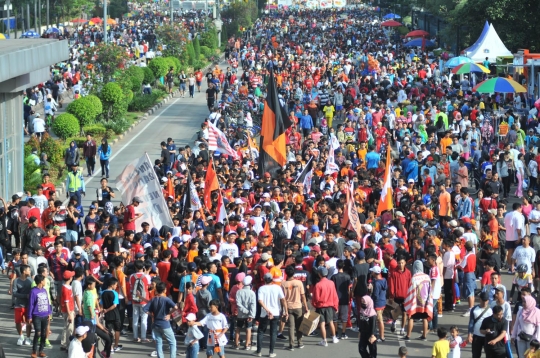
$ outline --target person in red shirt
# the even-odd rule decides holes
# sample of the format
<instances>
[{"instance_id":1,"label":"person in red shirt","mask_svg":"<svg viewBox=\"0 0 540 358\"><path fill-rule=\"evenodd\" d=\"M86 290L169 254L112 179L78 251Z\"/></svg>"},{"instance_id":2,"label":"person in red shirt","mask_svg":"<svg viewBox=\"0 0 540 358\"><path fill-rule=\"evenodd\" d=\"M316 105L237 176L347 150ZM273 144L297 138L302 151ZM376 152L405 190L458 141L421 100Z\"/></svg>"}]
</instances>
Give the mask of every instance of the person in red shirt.
<instances>
[{"instance_id":1,"label":"person in red shirt","mask_svg":"<svg viewBox=\"0 0 540 358\"><path fill-rule=\"evenodd\" d=\"M62 299L61 306L61 310L64 320L64 327L62 332L61 341L61 347L67 350L70 341L70 337L73 335L75 315L74 310L74 297L72 292L71 283L75 272L66 270L63 274L63 282L61 295Z\"/></svg>"},{"instance_id":2,"label":"person in red shirt","mask_svg":"<svg viewBox=\"0 0 540 358\"><path fill-rule=\"evenodd\" d=\"M131 248L131 257L134 258L138 252L139 253L144 254L144 249L142 245L141 244L142 238L142 234L140 233L138 233L134 235Z\"/></svg>"},{"instance_id":3,"label":"person in red shirt","mask_svg":"<svg viewBox=\"0 0 540 358\"><path fill-rule=\"evenodd\" d=\"M319 327L322 339L320 345L326 345L326 324L329 325L331 335L334 343L338 343L335 326L333 320L334 316L334 312L338 310L338 296L333 282L327 279L328 271L326 267L322 266L317 269L320 280L314 287L312 298L312 305L316 308L316 312L320 314L320 318Z\"/></svg>"},{"instance_id":4,"label":"person in red shirt","mask_svg":"<svg viewBox=\"0 0 540 358\"><path fill-rule=\"evenodd\" d=\"M132 204L128 205L124 213L123 229L125 230L129 230L136 231L136 220L140 218L144 214L140 213L135 214L135 208L139 206L139 205L144 202L137 196L132 199Z\"/></svg>"},{"instance_id":5,"label":"person in red shirt","mask_svg":"<svg viewBox=\"0 0 540 358\"><path fill-rule=\"evenodd\" d=\"M94 258L89 262L89 272L91 276L95 278L98 283L102 284L102 283L99 279L102 266L103 265L107 265L107 263L103 260L103 256L100 250L94 250L93 253Z\"/></svg>"},{"instance_id":6,"label":"person in red shirt","mask_svg":"<svg viewBox=\"0 0 540 358\"><path fill-rule=\"evenodd\" d=\"M157 264L158 273L161 280L161 281L166 283L167 284L167 288L170 289L171 285L171 284L168 280L169 270L170 272L171 265L170 261L172 254L171 250L164 250L162 254L163 260L158 263Z\"/></svg>"},{"instance_id":7,"label":"person in red shirt","mask_svg":"<svg viewBox=\"0 0 540 358\"><path fill-rule=\"evenodd\" d=\"M44 255L48 260L49 256L55 252L54 245L56 238L54 234L54 229L53 225L47 225L46 230L47 236L43 237L41 241L40 245L45 248L45 251Z\"/></svg>"},{"instance_id":8,"label":"person in red shirt","mask_svg":"<svg viewBox=\"0 0 540 358\"><path fill-rule=\"evenodd\" d=\"M31 217L35 217L37 219L39 228L40 227L42 227L41 220L41 212L39 208L35 206L35 199L33 198L28 198L27 202L29 209L27 214L27 218L30 219Z\"/></svg>"},{"instance_id":9,"label":"person in red shirt","mask_svg":"<svg viewBox=\"0 0 540 358\"><path fill-rule=\"evenodd\" d=\"M43 193L47 198L49 201L51 198L51 194L56 192L56 190L54 185L51 181L50 183L50 175L46 173L46 174L43 175L43 182L41 185L43 189Z\"/></svg>"},{"instance_id":10,"label":"person in red shirt","mask_svg":"<svg viewBox=\"0 0 540 358\"><path fill-rule=\"evenodd\" d=\"M46 208L43 212L41 216L41 222L42 228L46 230L46 228L50 225L54 224L54 219L53 221L54 216L56 213L56 208L54 204L54 200L49 198L48 203L48 208Z\"/></svg>"}]
</instances>

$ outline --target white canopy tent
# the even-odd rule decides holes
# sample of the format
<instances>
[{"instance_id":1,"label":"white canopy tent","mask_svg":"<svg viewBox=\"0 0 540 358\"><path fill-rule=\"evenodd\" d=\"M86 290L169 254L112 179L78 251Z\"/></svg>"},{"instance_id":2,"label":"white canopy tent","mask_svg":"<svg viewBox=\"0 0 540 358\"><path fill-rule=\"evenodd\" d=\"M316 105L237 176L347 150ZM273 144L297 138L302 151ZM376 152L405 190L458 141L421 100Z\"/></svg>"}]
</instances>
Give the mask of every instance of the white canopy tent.
<instances>
[{"instance_id":1,"label":"white canopy tent","mask_svg":"<svg viewBox=\"0 0 540 358\"><path fill-rule=\"evenodd\" d=\"M512 56L512 54L506 47L495 30L491 23L487 32L482 32L481 36L473 46L465 50L465 55L470 58L475 62L483 62L487 56L490 63L495 63L498 56Z\"/></svg>"}]
</instances>

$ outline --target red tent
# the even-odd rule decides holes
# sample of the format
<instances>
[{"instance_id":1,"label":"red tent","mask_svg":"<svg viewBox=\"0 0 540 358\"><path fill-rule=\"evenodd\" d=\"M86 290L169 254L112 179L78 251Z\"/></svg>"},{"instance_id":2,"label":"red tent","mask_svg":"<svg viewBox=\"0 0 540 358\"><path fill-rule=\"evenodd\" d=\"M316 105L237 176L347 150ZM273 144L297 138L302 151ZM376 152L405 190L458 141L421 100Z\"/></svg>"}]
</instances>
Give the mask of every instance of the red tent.
<instances>
[{"instance_id":1,"label":"red tent","mask_svg":"<svg viewBox=\"0 0 540 358\"><path fill-rule=\"evenodd\" d=\"M426 37L430 35L429 32L422 30L415 30L406 34L405 37Z\"/></svg>"},{"instance_id":2,"label":"red tent","mask_svg":"<svg viewBox=\"0 0 540 358\"><path fill-rule=\"evenodd\" d=\"M395 27L404 26L401 23L394 20L389 20L381 23L381 26L390 27Z\"/></svg>"}]
</instances>

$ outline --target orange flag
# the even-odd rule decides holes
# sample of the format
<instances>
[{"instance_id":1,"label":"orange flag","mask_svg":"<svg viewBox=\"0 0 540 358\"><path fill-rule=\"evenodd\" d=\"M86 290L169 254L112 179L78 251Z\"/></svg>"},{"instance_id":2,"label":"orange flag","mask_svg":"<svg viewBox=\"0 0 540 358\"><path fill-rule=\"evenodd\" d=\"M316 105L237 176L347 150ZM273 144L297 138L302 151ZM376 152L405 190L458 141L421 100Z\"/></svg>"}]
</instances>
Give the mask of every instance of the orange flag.
<instances>
[{"instance_id":1,"label":"orange flag","mask_svg":"<svg viewBox=\"0 0 540 358\"><path fill-rule=\"evenodd\" d=\"M382 212L393 209L392 193L391 178L390 166L391 162L391 152L390 148L387 148L387 155L385 167L385 173L383 187L381 193L381 197L378 205L377 212L377 216L380 216Z\"/></svg>"},{"instance_id":2,"label":"orange flag","mask_svg":"<svg viewBox=\"0 0 540 358\"><path fill-rule=\"evenodd\" d=\"M175 190L172 178L169 178L167 183L166 194L166 199L169 197L171 197L175 199Z\"/></svg>"},{"instance_id":3,"label":"orange flag","mask_svg":"<svg viewBox=\"0 0 540 358\"><path fill-rule=\"evenodd\" d=\"M213 162L210 158L209 164L207 170L205 181L204 200L204 204L209 211L212 207L211 196L212 191L219 189L219 185L216 173L213 167Z\"/></svg>"},{"instance_id":4,"label":"orange flag","mask_svg":"<svg viewBox=\"0 0 540 358\"><path fill-rule=\"evenodd\" d=\"M271 246L273 241L273 235L270 229L269 222L267 219L263 230L264 235L270 235L264 239L264 242L265 246Z\"/></svg>"}]
</instances>

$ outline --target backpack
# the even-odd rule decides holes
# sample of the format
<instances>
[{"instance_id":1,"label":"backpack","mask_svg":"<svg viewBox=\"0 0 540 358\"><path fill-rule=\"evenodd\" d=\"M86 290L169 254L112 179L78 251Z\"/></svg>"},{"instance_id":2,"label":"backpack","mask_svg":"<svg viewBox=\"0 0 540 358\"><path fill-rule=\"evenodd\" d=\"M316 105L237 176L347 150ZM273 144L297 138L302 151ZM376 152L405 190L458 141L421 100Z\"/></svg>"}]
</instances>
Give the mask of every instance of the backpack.
<instances>
[{"instance_id":1,"label":"backpack","mask_svg":"<svg viewBox=\"0 0 540 358\"><path fill-rule=\"evenodd\" d=\"M136 276L132 291L132 301L136 303L140 303L146 301L147 301L147 287L148 285L144 274L140 274L140 276Z\"/></svg>"}]
</instances>

